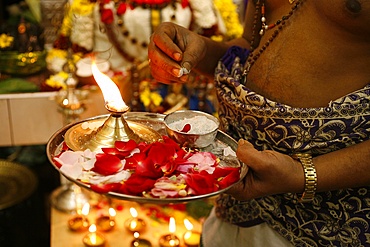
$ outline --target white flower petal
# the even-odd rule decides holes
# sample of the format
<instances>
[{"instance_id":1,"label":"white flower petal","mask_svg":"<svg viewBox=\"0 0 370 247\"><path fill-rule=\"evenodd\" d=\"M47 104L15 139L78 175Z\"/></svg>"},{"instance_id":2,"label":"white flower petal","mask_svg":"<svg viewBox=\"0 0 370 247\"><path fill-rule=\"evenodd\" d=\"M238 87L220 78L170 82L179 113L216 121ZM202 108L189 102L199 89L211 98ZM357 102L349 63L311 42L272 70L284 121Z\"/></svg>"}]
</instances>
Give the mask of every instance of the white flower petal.
<instances>
[{"instance_id":1,"label":"white flower petal","mask_svg":"<svg viewBox=\"0 0 370 247\"><path fill-rule=\"evenodd\" d=\"M78 165L63 165L60 169L61 172L66 175L74 179L78 179L82 174L83 173L83 169L82 166Z\"/></svg>"}]
</instances>

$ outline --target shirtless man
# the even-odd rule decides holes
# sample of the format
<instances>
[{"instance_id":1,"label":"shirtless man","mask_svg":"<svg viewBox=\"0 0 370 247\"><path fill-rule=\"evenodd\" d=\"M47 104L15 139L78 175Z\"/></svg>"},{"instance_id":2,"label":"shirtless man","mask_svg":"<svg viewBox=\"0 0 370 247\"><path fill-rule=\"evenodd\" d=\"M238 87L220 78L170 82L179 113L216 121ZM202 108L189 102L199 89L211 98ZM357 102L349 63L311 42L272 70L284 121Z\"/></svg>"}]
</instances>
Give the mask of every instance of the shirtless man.
<instances>
[{"instance_id":1,"label":"shirtless man","mask_svg":"<svg viewBox=\"0 0 370 247\"><path fill-rule=\"evenodd\" d=\"M214 210L204 226L202 244L207 247L228 246L336 246L344 244L351 246L365 246L370 243L367 236L370 232L367 214L370 210L370 176L370 110L370 0L250 0L247 8L244 34L242 38L225 43L218 43L192 33L187 30L165 22L152 36L148 51L153 77L165 83L186 82L188 75L178 77L181 67L214 76L220 104L219 114L225 130L235 138L240 139L237 151L238 158L248 166L249 170L243 181L220 197ZM247 57L239 56L242 68L240 74L228 71L224 58L232 45L248 49ZM291 155L297 153L308 154L307 158ZM265 23L269 27L259 34ZM233 69L237 67L237 60L233 60Z\"/></svg>"}]
</instances>

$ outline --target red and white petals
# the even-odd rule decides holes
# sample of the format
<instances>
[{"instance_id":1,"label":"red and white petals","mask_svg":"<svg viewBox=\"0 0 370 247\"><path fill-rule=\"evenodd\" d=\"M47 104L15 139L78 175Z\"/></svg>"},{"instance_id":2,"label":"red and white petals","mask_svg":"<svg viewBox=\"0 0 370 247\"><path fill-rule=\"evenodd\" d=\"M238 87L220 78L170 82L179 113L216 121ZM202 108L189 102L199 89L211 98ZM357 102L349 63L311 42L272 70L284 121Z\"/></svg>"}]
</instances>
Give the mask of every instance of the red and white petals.
<instances>
[{"instance_id":1,"label":"red and white petals","mask_svg":"<svg viewBox=\"0 0 370 247\"><path fill-rule=\"evenodd\" d=\"M163 141L148 144L144 143L137 143L133 141L116 141L115 147L107 148L102 148L103 153L94 153L88 150L83 152L79 151L74 152L69 150L63 150L59 156L54 158L62 173L74 179L77 179L84 183L90 184L92 190L101 193L114 192L137 196L153 197L158 198L177 198L195 195L208 194L227 187L239 180L240 168L223 167L219 166L220 160L212 152L203 152L183 149L175 142L166 136L163 136ZM234 151L234 153L227 149L224 154L236 156Z\"/></svg>"}]
</instances>

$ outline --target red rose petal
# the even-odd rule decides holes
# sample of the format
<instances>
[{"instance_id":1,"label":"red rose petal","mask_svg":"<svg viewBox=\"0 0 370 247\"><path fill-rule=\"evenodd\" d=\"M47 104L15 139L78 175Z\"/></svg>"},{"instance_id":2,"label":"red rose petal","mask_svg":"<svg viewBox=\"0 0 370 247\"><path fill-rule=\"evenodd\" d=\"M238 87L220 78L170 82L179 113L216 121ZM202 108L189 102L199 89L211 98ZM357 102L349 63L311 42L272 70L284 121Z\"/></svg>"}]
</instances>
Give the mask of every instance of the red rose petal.
<instances>
[{"instance_id":1,"label":"red rose petal","mask_svg":"<svg viewBox=\"0 0 370 247\"><path fill-rule=\"evenodd\" d=\"M129 152L121 152L115 148L101 148L104 153L107 154L113 155L117 157L122 160L123 159L129 155L131 153Z\"/></svg>"},{"instance_id":2,"label":"red rose petal","mask_svg":"<svg viewBox=\"0 0 370 247\"><path fill-rule=\"evenodd\" d=\"M111 9L103 9L101 12L101 20L103 23L110 24L113 22L114 18L113 13Z\"/></svg>"},{"instance_id":3,"label":"red rose petal","mask_svg":"<svg viewBox=\"0 0 370 247\"><path fill-rule=\"evenodd\" d=\"M187 174L184 176L187 184L191 189L191 190L194 194L195 195L201 195L208 194L214 192L218 190L218 188L216 185L215 181L212 176L205 172L200 172L202 173L191 173Z\"/></svg>"},{"instance_id":4,"label":"red rose petal","mask_svg":"<svg viewBox=\"0 0 370 247\"><path fill-rule=\"evenodd\" d=\"M141 176L135 173L133 173L127 181L125 181L119 190L119 192L130 195L141 196L143 192L148 191L153 187L156 181L155 179L149 179L151 178Z\"/></svg>"},{"instance_id":5,"label":"red rose petal","mask_svg":"<svg viewBox=\"0 0 370 247\"><path fill-rule=\"evenodd\" d=\"M191 126L188 122L187 124L185 124L183 128L180 132L187 133L191 130Z\"/></svg>"},{"instance_id":6,"label":"red rose petal","mask_svg":"<svg viewBox=\"0 0 370 247\"><path fill-rule=\"evenodd\" d=\"M121 183L112 183L108 184L101 184L95 185L97 184L91 184L90 187L94 192L101 193L105 193L117 191L122 185Z\"/></svg>"},{"instance_id":7,"label":"red rose petal","mask_svg":"<svg viewBox=\"0 0 370 247\"><path fill-rule=\"evenodd\" d=\"M218 179L217 179L220 189L224 189L238 181L240 177L239 168L234 168L230 167L224 168L216 167L216 169L213 175L218 175L222 174L222 176L218 176Z\"/></svg>"},{"instance_id":8,"label":"red rose petal","mask_svg":"<svg viewBox=\"0 0 370 247\"><path fill-rule=\"evenodd\" d=\"M120 159L117 157L113 155L103 153L101 154L97 154L96 157L96 161L92 170L102 175L111 175L117 173L122 167L123 166Z\"/></svg>"},{"instance_id":9,"label":"red rose petal","mask_svg":"<svg viewBox=\"0 0 370 247\"><path fill-rule=\"evenodd\" d=\"M121 3L120 3L117 9L117 15L121 15L125 14L125 13L127 9L127 4L123 2Z\"/></svg>"},{"instance_id":10,"label":"red rose petal","mask_svg":"<svg viewBox=\"0 0 370 247\"><path fill-rule=\"evenodd\" d=\"M116 141L115 144L115 148L120 151L123 152L130 152L138 146L138 145L134 140L130 140L126 142L124 141Z\"/></svg>"}]
</instances>

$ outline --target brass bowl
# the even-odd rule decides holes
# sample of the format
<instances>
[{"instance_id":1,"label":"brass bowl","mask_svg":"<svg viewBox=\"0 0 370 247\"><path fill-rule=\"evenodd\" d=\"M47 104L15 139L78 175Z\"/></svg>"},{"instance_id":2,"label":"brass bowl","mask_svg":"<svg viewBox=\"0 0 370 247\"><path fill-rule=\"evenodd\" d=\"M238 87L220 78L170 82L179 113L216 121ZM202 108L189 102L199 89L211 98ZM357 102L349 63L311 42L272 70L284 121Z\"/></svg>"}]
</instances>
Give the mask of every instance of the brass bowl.
<instances>
[{"instance_id":1,"label":"brass bowl","mask_svg":"<svg viewBox=\"0 0 370 247\"><path fill-rule=\"evenodd\" d=\"M167 135L181 145L192 148L204 148L208 146L213 143L216 137L218 129L220 124L219 120L215 117L207 113L199 111L189 110L179 110L181 111L176 111L169 114L164 118L164 122L166 129ZM180 128L183 128L182 123L195 119L198 117L202 117L202 122L193 122L193 124L202 125L202 130L196 129L188 131L190 132L185 132ZM212 128L208 128L211 123Z\"/></svg>"},{"instance_id":2,"label":"brass bowl","mask_svg":"<svg viewBox=\"0 0 370 247\"><path fill-rule=\"evenodd\" d=\"M21 53L14 51L8 51L0 52L0 72L3 73L13 75L24 75L22 76L34 74L41 71L46 68L46 59L47 51L45 50L43 51Z\"/></svg>"}]
</instances>

